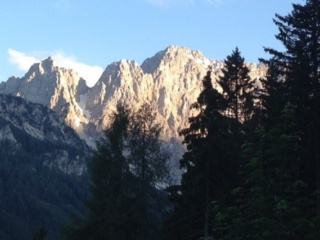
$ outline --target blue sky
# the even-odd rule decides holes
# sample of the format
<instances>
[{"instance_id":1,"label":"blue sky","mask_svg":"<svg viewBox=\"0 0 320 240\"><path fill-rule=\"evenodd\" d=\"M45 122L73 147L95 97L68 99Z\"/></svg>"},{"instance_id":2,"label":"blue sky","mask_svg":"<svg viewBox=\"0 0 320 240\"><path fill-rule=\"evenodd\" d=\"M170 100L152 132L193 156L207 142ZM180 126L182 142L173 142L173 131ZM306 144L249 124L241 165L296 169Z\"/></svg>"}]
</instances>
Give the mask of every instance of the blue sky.
<instances>
[{"instance_id":1,"label":"blue sky","mask_svg":"<svg viewBox=\"0 0 320 240\"><path fill-rule=\"evenodd\" d=\"M201 51L206 57L223 60L237 46L247 62L257 62L258 57L267 57L263 50L263 46L281 49L281 45L273 36L278 32L272 20L276 13L286 16L292 9L292 3L299 3L304 4L305 0L49 0L0 0L0 81L4 81L13 75L22 77L32 63L53 55L59 65L72 67L80 71L82 76L88 79L88 85L93 85L105 67L115 61L122 59L136 60L140 64L147 58L171 45L176 45Z\"/></svg>"}]
</instances>

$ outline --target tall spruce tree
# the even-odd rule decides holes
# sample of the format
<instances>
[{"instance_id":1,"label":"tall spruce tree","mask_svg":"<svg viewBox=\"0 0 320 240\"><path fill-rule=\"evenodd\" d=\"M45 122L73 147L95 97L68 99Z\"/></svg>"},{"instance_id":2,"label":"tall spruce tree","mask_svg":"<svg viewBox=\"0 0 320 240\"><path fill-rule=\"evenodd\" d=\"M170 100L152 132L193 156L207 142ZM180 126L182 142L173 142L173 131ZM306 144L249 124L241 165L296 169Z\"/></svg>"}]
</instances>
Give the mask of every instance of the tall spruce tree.
<instances>
[{"instance_id":1,"label":"tall spruce tree","mask_svg":"<svg viewBox=\"0 0 320 240\"><path fill-rule=\"evenodd\" d=\"M249 75L249 68L246 66L244 56L243 58L237 46L233 52L229 55L228 55L224 61L224 66L222 70L222 75L217 80L217 82L221 88L225 103L227 107L223 114L227 117L229 128L229 139L232 139L229 146L232 150L228 158L232 158L235 166L230 170L234 175L233 181L238 181L241 179L236 178L238 169L243 162L241 155L241 145L249 133L250 127L247 125L250 123L254 113L254 80L251 79Z\"/></svg>"}]
</instances>

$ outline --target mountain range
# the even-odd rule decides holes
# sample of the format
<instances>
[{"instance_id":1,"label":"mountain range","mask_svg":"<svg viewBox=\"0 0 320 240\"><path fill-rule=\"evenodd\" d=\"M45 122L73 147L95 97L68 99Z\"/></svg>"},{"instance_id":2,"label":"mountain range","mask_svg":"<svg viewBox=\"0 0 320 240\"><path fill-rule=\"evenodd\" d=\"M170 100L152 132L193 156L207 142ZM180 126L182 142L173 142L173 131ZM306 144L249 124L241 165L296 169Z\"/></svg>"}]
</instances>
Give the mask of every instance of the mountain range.
<instances>
[{"instance_id":1,"label":"mountain range","mask_svg":"<svg viewBox=\"0 0 320 240\"><path fill-rule=\"evenodd\" d=\"M110 115L115 110L118 103L126 103L134 110L146 102L155 107L157 114L157 122L163 126L162 138L166 143L166 147L171 149L172 155L171 168L174 174L178 168L178 159L184 151L178 131L187 126L190 113L190 105L195 102L201 90L203 78L209 66L213 68L213 85L216 86L215 80L221 73L223 61L206 58L201 52L178 46L170 46L145 60L140 66L136 61L124 60L114 62L107 66L99 79L93 87L88 87L85 80L80 77L74 70L62 68L55 65L54 59L50 57L38 63L33 64L27 73L22 78L10 77L7 81L0 84L0 94L15 96L28 101L30 110L20 111L21 118L19 124L7 124L0 129L0 139L6 134L11 134L7 126L19 128L39 139L45 139L49 136L53 138L55 136L44 134L44 126L39 123L45 124L46 119L50 119L48 110L37 111L41 105L55 112L59 118L76 132L81 139L85 141L88 146L93 147L101 132L109 125ZM265 75L267 68L261 64L248 63L251 79L257 79ZM15 106L10 106L2 102L0 117L5 108L21 108L21 101ZM67 128L63 127L58 130L64 142L69 140L64 134ZM31 125L30 118L41 125L35 126ZM51 126L63 126L56 121ZM81 167L74 171L79 173Z\"/></svg>"},{"instance_id":2,"label":"mountain range","mask_svg":"<svg viewBox=\"0 0 320 240\"><path fill-rule=\"evenodd\" d=\"M84 214L83 202L88 198L89 177L86 170L86 162L90 157L95 144L110 121L110 116L116 109L117 103L125 103L134 111L146 102L153 106L157 114L156 121L164 128L161 137L164 141L164 147L171 152L172 158L168 161L172 183L179 183L182 171L179 167L179 161L185 149L178 131L188 126L188 119L192 113L189 108L196 100L202 89L202 80L208 68L212 67L213 86L217 87L215 80L222 74L223 61L206 58L201 52L178 46L170 46L145 60L140 66L136 61L122 60L109 64L93 87L87 87L86 80L73 70L56 66L54 59L50 57L32 65L23 77L11 77L5 82L0 83L0 239L31 239L32 234L41 226L47 227L49 232L48 239L58 239L60 229L68 220L70 213ZM247 63L252 79L258 79L266 74L267 67L260 64Z\"/></svg>"}]
</instances>

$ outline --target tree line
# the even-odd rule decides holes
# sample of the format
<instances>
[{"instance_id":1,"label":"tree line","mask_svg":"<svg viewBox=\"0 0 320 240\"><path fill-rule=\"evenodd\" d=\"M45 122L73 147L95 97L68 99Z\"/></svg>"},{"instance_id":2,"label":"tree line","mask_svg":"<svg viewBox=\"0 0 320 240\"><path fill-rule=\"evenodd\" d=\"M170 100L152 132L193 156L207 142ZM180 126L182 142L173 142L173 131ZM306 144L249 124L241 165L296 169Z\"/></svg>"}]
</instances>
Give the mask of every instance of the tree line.
<instances>
[{"instance_id":1,"label":"tree line","mask_svg":"<svg viewBox=\"0 0 320 240\"><path fill-rule=\"evenodd\" d=\"M173 239L177 240L246 239L319 239L320 215L320 64L320 0L306 0L304 4L294 4L291 12L285 16L276 15L274 21L280 32L275 36L283 44L284 50L280 51L270 48L264 49L272 57L260 60L269 67L267 74L263 79L255 80L251 79L244 58L237 47L225 60L221 76L215 80L219 88L213 88L212 70L210 66L202 82L202 90L196 101L191 107L193 113L189 118L189 126L180 131L186 150L179 163L184 170L180 184L167 187L167 195L156 189L155 184L162 182L166 172L165 161L169 156L161 149L160 135L161 127L155 123L155 115L148 104L143 105L137 113L132 113L124 106L119 106L103 139L97 145L97 149L89 164L89 171L91 178L90 197L86 204L88 215L84 218L76 218L66 231L68 239ZM152 197L156 192L164 204L157 205ZM257 81L261 82L262 88L257 85Z\"/></svg>"}]
</instances>

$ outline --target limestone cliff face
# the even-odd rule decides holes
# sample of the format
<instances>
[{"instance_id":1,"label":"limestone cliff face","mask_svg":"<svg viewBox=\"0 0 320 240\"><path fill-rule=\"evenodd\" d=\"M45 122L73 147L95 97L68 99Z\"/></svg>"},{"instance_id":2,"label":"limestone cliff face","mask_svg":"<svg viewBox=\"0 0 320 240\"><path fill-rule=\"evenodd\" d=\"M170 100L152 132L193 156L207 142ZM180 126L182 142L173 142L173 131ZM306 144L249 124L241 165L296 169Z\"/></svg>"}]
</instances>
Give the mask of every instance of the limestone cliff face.
<instances>
[{"instance_id":1,"label":"limestone cliff face","mask_svg":"<svg viewBox=\"0 0 320 240\"><path fill-rule=\"evenodd\" d=\"M139 65L135 61L122 60L119 62L115 62L107 67L98 81L90 90L86 97L85 110L88 114L89 121L95 125L99 131L108 126L110 114L115 110L118 103L127 103L134 108L136 108L145 101L150 102L152 101L153 86L154 84L151 75L145 74Z\"/></svg>"},{"instance_id":2,"label":"limestone cliff face","mask_svg":"<svg viewBox=\"0 0 320 240\"><path fill-rule=\"evenodd\" d=\"M201 52L175 46L171 46L166 49L145 60L140 67L135 61L122 60L114 63L108 66L96 84L89 92L86 97L85 109L88 113L88 121L94 124L98 130L104 129L109 122L108 116L114 111L117 103L122 102L128 103L135 110L144 102L148 102L156 108L158 113L158 121L163 127L163 138L168 139L178 139L178 131L182 128L187 126L188 117L190 116L190 105L195 102L201 90L201 82L209 66L213 66L213 82L221 73L220 69L224 66L222 61L206 59ZM254 79L265 75L266 69L263 65L247 64L251 71L251 77Z\"/></svg>"},{"instance_id":3,"label":"limestone cliff face","mask_svg":"<svg viewBox=\"0 0 320 240\"><path fill-rule=\"evenodd\" d=\"M178 132L181 128L186 126L189 114L189 108L191 103L195 102L197 97L201 91L201 81L205 74L208 67L214 64L219 65L219 62L207 59L198 51L192 51L186 48L182 48L174 46L167 47L168 48L143 62L142 67L144 71L151 74L154 82L153 102L155 102L162 122L164 127L164 136L176 138L178 137Z\"/></svg>"}]
</instances>

